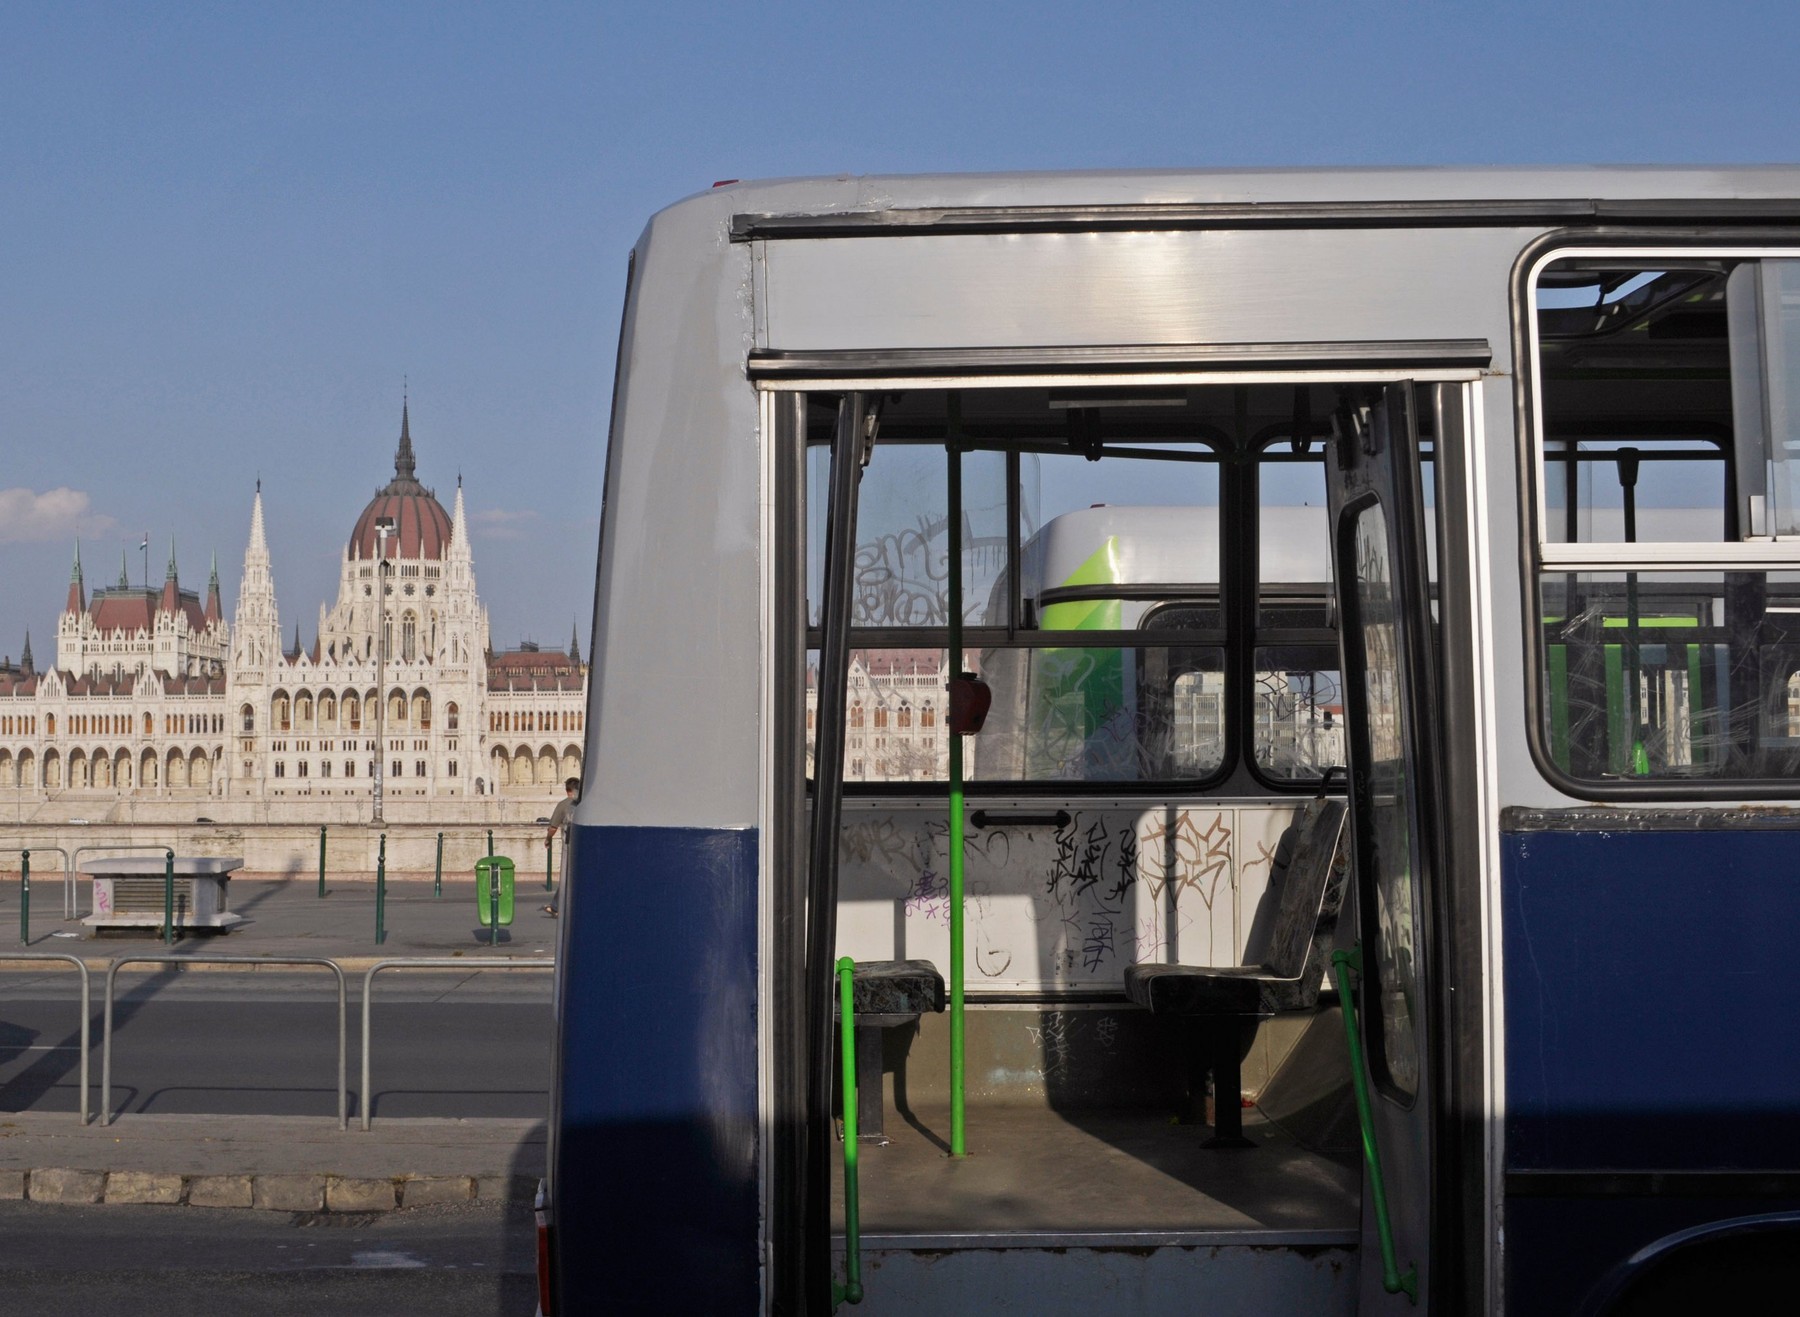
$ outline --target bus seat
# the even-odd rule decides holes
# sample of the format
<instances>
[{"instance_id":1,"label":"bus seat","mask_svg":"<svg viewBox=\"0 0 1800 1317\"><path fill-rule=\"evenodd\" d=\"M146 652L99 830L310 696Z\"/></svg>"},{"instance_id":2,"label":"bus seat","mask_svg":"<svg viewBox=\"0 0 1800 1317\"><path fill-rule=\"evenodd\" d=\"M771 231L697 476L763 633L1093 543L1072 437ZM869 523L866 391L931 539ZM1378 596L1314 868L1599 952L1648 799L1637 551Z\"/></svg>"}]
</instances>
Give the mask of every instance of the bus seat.
<instances>
[{"instance_id":1,"label":"bus seat","mask_svg":"<svg viewBox=\"0 0 1800 1317\"><path fill-rule=\"evenodd\" d=\"M1278 844L1270 878L1270 896L1275 903L1260 964L1212 968L1164 964L1137 964L1124 971L1127 997L1154 1014L1193 1020L1199 1024L1190 1059L1190 1101L1202 1103L1205 1077L1210 1072L1214 1081L1215 1106L1213 1147L1250 1147L1242 1134L1240 1061L1253 1035L1255 1020L1284 1011L1307 1009L1316 1004L1345 891L1347 866L1339 862L1338 845L1347 811L1344 800L1321 795L1308 802Z\"/></svg>"},{"instance_id":2,"label":"bus seat","mask_svg":"<svg viewBox=\"0 0 1800 1317\"><path fill-rule=\"evenodd\" d=\"M882 1038L884 1029L914 1022L924 1012L943 1013L946 1002L945 979L930 961L920 960L856 962L852 978L858 1094L857 1109L859 1140L886 1144L883 1128Z\"/></svg>"}]
</instances>

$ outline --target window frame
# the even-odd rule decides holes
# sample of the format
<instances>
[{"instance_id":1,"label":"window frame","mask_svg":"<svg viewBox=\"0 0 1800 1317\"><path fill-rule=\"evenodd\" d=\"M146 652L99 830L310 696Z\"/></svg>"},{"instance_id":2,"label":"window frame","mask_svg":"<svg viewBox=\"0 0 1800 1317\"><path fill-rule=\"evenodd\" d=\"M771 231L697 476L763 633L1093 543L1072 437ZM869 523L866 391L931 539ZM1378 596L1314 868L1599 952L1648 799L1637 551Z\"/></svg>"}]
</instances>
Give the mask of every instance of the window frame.
<instances>
[{"instance_id":1,"label":"window frame","mask_svg":"<svg viewBox=\"0 0 1800 1317\"><path fill-rule=\"evenodd\" d=\"M1577 778L1560 767L1553 757L1547 718L1549 666L1541 625L1529 621L1543 615L1542 581L1545 574L1614 573L1633 569L1658 573L1743 571L1767 573L1800 571L1800 541L1642 542L1631 544L1575 544L1547 541L1549 518L1536 293L1540 274L1558 259L1701 260L1800 259L1800 228L1776 228L1672 232L1612 227L1552 230L1525 246L1513 265L1510 294L1514 366L1515 466L1520 530L1517 537L1523 606L1519 634L1525 683L1524 695L1527 749L1541 776L1556 789L1578 799L1598 801L1663 800L1777 800L1794 798L1800 790L1792 778L1632 779Z\"/></svg>"}]
</instances>

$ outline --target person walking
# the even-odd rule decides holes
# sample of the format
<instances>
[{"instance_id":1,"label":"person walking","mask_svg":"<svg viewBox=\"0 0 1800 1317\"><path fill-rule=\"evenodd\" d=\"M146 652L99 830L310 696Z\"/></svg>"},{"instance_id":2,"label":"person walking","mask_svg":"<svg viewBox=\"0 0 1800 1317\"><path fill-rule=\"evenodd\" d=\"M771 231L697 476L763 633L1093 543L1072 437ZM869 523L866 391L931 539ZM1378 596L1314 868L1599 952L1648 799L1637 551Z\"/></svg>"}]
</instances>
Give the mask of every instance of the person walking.
<instances>
[{"instance_id":1,"label":"person walking","mask_svg":"<svg viewBox=\"0 0 1800 1317\"><path fill-rule=\"evenodd\" d=\"M544 913L551 917L558 917L560 900L567 882L570 827L573 807L578 797L581 785L580 777L571 777L565 780L565 798L557 803L550 817L545 842L547 848L553 846L560 831L563 844L558 884L550 903L542 907Z\"/></svg>"}]
</instances>

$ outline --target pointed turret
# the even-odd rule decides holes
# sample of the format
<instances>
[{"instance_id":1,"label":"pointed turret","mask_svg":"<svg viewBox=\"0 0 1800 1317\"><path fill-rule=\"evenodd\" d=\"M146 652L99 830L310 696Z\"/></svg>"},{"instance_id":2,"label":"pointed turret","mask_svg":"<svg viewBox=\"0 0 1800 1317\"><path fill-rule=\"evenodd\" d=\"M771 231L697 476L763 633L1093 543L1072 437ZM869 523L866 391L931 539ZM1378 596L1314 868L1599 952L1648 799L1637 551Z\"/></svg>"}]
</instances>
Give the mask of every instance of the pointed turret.
<instances>
[{"instance_id":1,"label":"pointed turret","mask_svg":"<svg viewBox=\"0 0 1800 1317\"><path fill-rule=\"evenodd\" d=\"M581 662L578 633L578 624L572 619L572 626L571 639L568 651L571 661L577 664Z\"/></svg>"},{"instance_id":2,"label":"pointed turret","mask_svg":"<svg viewBox=\"0 0 1800 1317\"><path fill-rule=\"evenodd\" d=\"M271 571L270 556L265 534L261 484L258 479L253 503L250 535L245 554L236 609L232 624L232 641L239 669L262 669L273 662L281 647L277 605Z\"/></svg>"},{"instance_id":3,"label":"pointed turret","mask_svg":"<svg viewBox=\"0 0 1800 1317\"><path fill-rule=\"evenodd\" d=\"M121 560L121 571L117 586L121 591L129 588L127 551L122 549Z\"/></svg>"},{"instance_id":4,"label":"pointed turret","mask_svg":"<svg viewBox=\"0 0 1800 1317\"><path fill-rule=\"evenodd\" d=\"M166 613L174 614L180 610L178 579L174 540L171 536L170 553L165 576L165 581L159 604L159 610Z\"/></svg>"},{"instance_id":5,"label":"pointed turret","mask_svg":"<svg viewBox=\"0 0 1800 1317\"><path fill-rule=\"evenodd\" d=\"M287 656L290 662L297 662L303 654L300 627L296 622L293 645Z\"/></svg>"},{"instance_id":6,"label":"pointed turret","mask_svg":"<svg viewBox=\"0 0 1800 1317\"><path fill-rule=\"evenodd\" d=\"M26 676L33 675L35 670L29 630L25 635L24 645L19 665L21 674Z\"/></svg>"},{"instance_id":7,"label":"pointed turret","mask_svg":"<svg viewBox=\"0 0 1800 1317\"><path fill-rule=\"evenodd\" d=\"M400 481L416 481L416 463L409 428L409 402L403 397L403 409L401 433L395 461L395 480Z\"/></svg>"},{"instance_id":8,"label":"pointed turret","mask_svg":"<svg viewBox=\"0 0 1800 1317\"><path fill-rule=\"evenodd\" d=\"M77 538L67 601L65 605L65 613L73 615L80 615L86 611L85 590L80 555L79 542Z\"/></svg>"},{"instance_id":9,"label":"pointed turret","mask_svg":"<svg viewBox=\"0 0 1800 1317\"><path fill-rule=\"evenodd\" d=\"M205 620L208 626L213 626L222 620L222 609L220 593L220 585L215 551L212 557L205 612Z\"/></svg>"}]
</instances>

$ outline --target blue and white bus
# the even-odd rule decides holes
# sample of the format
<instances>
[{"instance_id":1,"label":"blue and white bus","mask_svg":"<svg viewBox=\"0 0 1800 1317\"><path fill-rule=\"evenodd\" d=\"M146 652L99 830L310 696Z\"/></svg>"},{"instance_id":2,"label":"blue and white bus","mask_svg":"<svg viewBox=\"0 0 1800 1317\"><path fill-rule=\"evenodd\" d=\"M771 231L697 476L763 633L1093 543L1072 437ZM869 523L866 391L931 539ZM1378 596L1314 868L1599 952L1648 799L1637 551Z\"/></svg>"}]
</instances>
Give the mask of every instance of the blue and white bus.
<instances>
[{"instance_id":1,"label":"blue and white bus","mask_svg":"<svg viewBox=\"0 0 1800 1317\"><path fill-rule=\"evenodd\" d=\"M1800 168L1254 171L823 179L720 186L655 215L632 253L606 468L587 746L560 943L551 1159L539 1217L547 1310L822 1315L845 1303L872 1313L1637 1314L1741 1307L1800 1279L1800 1050L1787 990L1800 896Z\"/></svg>"}]
</instances>

